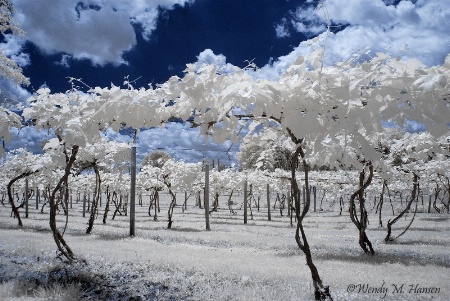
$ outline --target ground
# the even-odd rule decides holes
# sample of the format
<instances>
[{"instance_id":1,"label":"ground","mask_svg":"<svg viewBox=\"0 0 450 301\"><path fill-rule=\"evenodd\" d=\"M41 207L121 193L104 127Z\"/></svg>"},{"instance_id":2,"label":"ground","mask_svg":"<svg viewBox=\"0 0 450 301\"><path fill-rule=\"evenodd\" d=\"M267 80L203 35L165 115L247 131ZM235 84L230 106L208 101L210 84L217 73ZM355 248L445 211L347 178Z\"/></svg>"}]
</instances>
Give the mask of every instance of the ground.
<instances>
[{"instance_id":1,"label":"ground","mask_svg":"<svg viewBox=\"0 0 450 301\"><path fill-rule=\"evenodd\" d=\"M44 214L30 206L29 218L23 218L24 228L19 228L7 205L0 205L0 294L3 300L162 300L313 300L311 276L304 257L294 241L295 227L291 227L286 209L281 217L279 210L272 211L272 221L267 221L267 207L261 206L260 212L252 208L253 218L249 217L247 226L243 222L243 210L238 209L243 196L234 197L237 215L231 214L225 205L226 197L221 197L219 211L211 214L211 231L206 231L204 210L196 207L192 199L188 200L187 210L183 212L181 205L175 208L173 230L166 229L168 197L162 193L158 222L148 215L148 201L144 195L144 206L136 206L136 237L129 237L129 216L118 216L111 221L112 211L106 224L102 224L105 198L91 235L85 234L89 215L82 217L82 204L74 201L65 238L79 259L77 263L68 265L56 257L56 248L48 224L48 207ZM304 223L314 261L325 284L329 285L334 300L450 300L450 283L448 279L450 268L450 214L418 213L410 229L394 242L385 243L386 229L378 226L378 219L373 208L369 213L370 224L367 232L376 252L375 256L365 255L359 247L357 229L351 222L345 209L341 216L336 204L325 200L321 211L307 213ZM394 225L394 237L402 231L412 217L411 213ZM392 216L392 210L385 204L384 225ZM62 211L58 218L58 225L63 230L65 218ZM184 194L180 194L178 204L184 202Z\"/></svg>"}]
</instances>

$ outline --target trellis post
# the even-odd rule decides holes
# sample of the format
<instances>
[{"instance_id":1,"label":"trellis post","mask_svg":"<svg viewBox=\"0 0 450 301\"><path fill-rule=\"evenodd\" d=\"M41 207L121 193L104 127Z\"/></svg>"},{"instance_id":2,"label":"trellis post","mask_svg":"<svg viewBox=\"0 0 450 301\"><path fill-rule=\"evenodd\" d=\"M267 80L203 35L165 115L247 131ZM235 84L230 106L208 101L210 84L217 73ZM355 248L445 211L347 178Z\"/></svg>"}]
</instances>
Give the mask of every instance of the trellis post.
<instances>
[{"instance_id":1,"label":"trellis post","mask_svg":"<svg viewBox=\"0 0 450 301\"><path fill-rule=\"evenodd\" d=\"M130 236L135 236L135 203L136 175L136 146L132 146L131 149L131 177L130 198Z\"/></svg>"},{"instance_id":2,"label":"trellis post","mask_svg":"<svg viewBox=\"0 0 450 301\"><path fill-rule=\"evenodd\" d=\"M28 189L28 179L26 176L25 181L25 198L26 208L26 212L25 217L28 218L29 216L29 206Z\"/></svg>"},{"instance_id":3,"label":"trellis post","mask_svg":"<svg viewBox=\"0 0 450 301\"><path fill-rule=\"evenodd\" d=\"M243 187L244 191L244 224L247 224L247 205L248 207L247 200L248 202L247 195L247 179L245 179L244 184L244 189Z\"/></svg>"},{"instance_id":4,"label":"trellis post","mask_svg":"<svg viewBox=\"0 0 450 301\"><path fill-rule=\"evenodd\" d=\"M205 184L204 203L205 214L206 226L206 230L208 231L210 230L209 211L209 164L206 164L205 167Z\"/></svg>"},{"instance_id":5,"label":"trellis post","mask_svg":"<svg viewBox=\"0 0 450 301\"><path fill-rule=\"evenodd\" d=\"M268 221L271 221L271 216L270 201L270 196L269 185L268 183L266 188L267 192L267 200L268 216Z\"/></svg>"}]
</instances>

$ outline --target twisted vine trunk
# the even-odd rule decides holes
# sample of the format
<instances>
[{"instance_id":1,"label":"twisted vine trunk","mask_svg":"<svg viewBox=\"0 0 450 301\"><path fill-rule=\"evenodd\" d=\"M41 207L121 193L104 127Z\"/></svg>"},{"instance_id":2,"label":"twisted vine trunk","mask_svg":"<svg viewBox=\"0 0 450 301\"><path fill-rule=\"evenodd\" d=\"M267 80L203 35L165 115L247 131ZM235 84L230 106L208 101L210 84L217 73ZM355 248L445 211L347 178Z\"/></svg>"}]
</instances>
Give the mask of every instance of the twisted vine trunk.
<instances>
[{"instance_id":1,"label":"twisted vine trunk","mask_svg":"<svg viewBox=\"0 0 450 301\"><path fill-rule=\"evenodd\" d=\"M9 181L7 185L7 191L9 202L10 204L15 217L18 219L18 226L23 228L23 224L20 215L19 211L15 204L13 195L12 191L12 187L14 183L21 179L33 174L33 172L25 172L16 177Z\"/></svg>"},{"instance_id":2,"label":"twisted vine trunk","mask_svg":"<svg viewBox=\"0 0 450 301\"><path fill-rule=\"evenodd\" d=\"M93 201L91 206L91 210L90 217L88 222L88 226L86 232L88 234L90 234L93 228L95 219L97 215L98 211L98 205L101 194L101 179L97 164L93 162L93 168L95 173L96 179Z\"/></svg>"},{"instance_id":3,"label":"twisted vine trunk","mask_svg":"<svg viewBox=\"0 0 450 301\"><path fill-rule=\"evenodd\" d=\"M380 195L380 199L378 204L377 209L379 216L379 221L380 227L383 227L382 220L382 208L384 201L385 186L386 188L387 186L387 180L384 180L383 183L382 187L382 191Z\"/></svg>"},{"instance_id":4,"label":"twisted vine trunk","mask_svg":"<svg viewBox=\"0 0 450 301\"><path fill-rule=\"evenodd\" d=\"M57 209L56 204L56 197L58 192L61 188L64 183L68 183L68 178L70 174L70 171L76 159L77 154L80 146L74 145L72 148L71 156L66 161L66 165L64 174L58 182L55 188L53 189L49 199L50 211L50 220L49 224L56 244L59 251L64 257L70 261L75 260L75 256L71 249L64 239L62 234L59 231L56 224L56 213Z\"/></svg>"},{"instance_id":5,"label":"twisted vine trunk","mask_svg":"<svg viewBox=\"0 0 450 301\"><path fill-rule=\"evenodd\" d=\"M219 194L220 193L216 192L214 198L213 207L209 212L210 215L212 212L216 212L218 211L219 201Z\"/></svg>"},{"instance_id":6,"label":"twisted vine trunk","mask_svg":"<svg viewBox=\"0 0 450 301\"><path fill-rule=\"evenodd\" d=\"M298 210L295 211L297 222L295 237L296 242L301 251L305 254L306 259L306 263L310 270L315 292L315 300L324 300L328 297L332 301L328 286L324 286L319 274L318 270L313 261L310 248L302 222L309 210L311 201L310 197L309 174L308 165L305 158L305 154L301 144L304 139L297 139L291 131L287 129L292 140L296 145L296 149L291 160L291 188L296 205L300 203L300 190L297 183L296 174L296 164L300 155L304 169L305 181L306 199L302 211Z\"/></svg>"},{"instance_id":7,"label":"twisted vine trunk","mask_svg":"<svg viewBox=\"0 0 450 301\"><path fill-rule=\"evenodd\" d=\"M389 220L387 224L387 234L385 238L385 241L389 241L393 240L391 239L392 225L398 221L404 214L410 210L411 205L416 198L417 193L418 195L419 185L419 181L418 183L419 178L417 174L413 173L413 188L410 199L404 210L396 217L392 220Z\"/></svg>"},{"instance_id":8,"label":"twisted vine trunk","mask_svg":"<svg viewBox=\"0 0 450 301\"><path fill-rule=\"evenodd\" d=\"M355 225L358 229L359 233L359 244L365 253L375 254L375 252L370 241L367 236L366 231L367 226L368 222L368 215L365 206L364 192L371 183L374 174L373 170L373 166L370 161L367 165L369 172L366 182L364 182L365 178L365 168L360 172L359 179L359 189L352 194L350 198L349 211L351 220ZM358 197L359 205L359 219L358 217L358 213L356 209L355 202L355 197Z\"/></svg>"},{"instance_id":9,"label":"twisted vine trunk","mask_svg":"<svg viewBox=\"0 0 450 301\"><path fill-rule=\"evenodd\" d=\"M169 194L170 194L172 198L171 202L169 206L168 213L168 229L171 229L173 222L172 215L173 217L173 211L176 204L176 196L170 188L171 185L169 184L168 186L169 190Z\"/></svg>"},{"instance_id":10,"label":"twisted vine trunk","mask_svg":"<svg viewBox=\"0 0 450 301\"><path fill-rule=\"evenodd\" d=\"M109 210L110 203L111 197L111 193L109 191L109 186L107 186L106 191L106 195L107 199L105 207L105 209L103 217L103 224L106 224L107 217Z\"/></svg>"}]
</instances>

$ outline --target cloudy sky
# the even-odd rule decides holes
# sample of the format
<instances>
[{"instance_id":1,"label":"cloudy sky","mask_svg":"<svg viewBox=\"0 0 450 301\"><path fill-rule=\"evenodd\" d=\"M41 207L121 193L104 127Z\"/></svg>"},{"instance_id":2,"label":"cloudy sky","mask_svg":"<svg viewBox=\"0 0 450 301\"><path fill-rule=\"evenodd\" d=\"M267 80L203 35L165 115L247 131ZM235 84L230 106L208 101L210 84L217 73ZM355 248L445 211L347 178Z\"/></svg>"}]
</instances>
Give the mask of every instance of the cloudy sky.
<instances>
[{"instance_id":1,"label":"cloudy sky","mask_svg":"<svg viewBox=\"0 0 450 301\"><path fill-rule=\"evenodd\" d=\"M12 0L16 10L15 19L26 32L25 37L4 36L0 49L20 65L31 82L29 88L18 87L5 80L0 81L3 105L23 103L29 95L44 84L54 92L63 92L71 88L67 77L81 78L89 87L100 86L121 85L127 75L138 87L165 82L171 75L181 75L187 63L202 62L243 67L250 61L262 68L259 76L275 80L298 56L311 51L311 40L315 38L318 44L323 45L326 37L327 19L332 23L331 32L327 37L325 64L331 64L348 58L357 53L367 53L367 57L376 52L381 51L405 58L417 58L429 66L442 64L450 49L450 26L446 26L450 17L450 0L444 0L346 0L326 0L319 8L317 0L155 0L148 1L136 0L123 1L116 0ZM166 129L142 133L140 139L143 150L160 148L169 150L179 158L195 161L203 156L220 158L224 161L229 160L224 152L229 146L205 146L195 132L180 124L175 124ZM34 146L39 145L40 135L21 131L15 136L20 140L29 137L28 144Z\"/></svg>"}]
</instances>

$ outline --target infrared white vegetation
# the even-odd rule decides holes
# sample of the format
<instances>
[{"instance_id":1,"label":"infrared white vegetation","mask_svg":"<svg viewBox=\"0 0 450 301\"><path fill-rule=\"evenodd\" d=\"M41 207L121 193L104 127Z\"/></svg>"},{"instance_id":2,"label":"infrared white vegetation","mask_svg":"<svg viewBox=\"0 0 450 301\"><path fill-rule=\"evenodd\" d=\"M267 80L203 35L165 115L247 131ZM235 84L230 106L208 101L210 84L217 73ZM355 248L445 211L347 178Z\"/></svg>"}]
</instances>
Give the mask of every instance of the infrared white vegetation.
<instances>
[{"instance_id":1,"label":"infrared white vegetation","mask_svg":"<svg viewBox=\"0 0 450 301\"><path fill-rule=\"evenodd\" d=\"M135 134L142 128L160 127L173 120L180 120L200 128L200 135L219 143L229 140L235 143L239 141L242 127L250 123L248 135L266 135L262 142L267 141L291 150L289 172L253 173L248 170L238 174L231 171L212 172L211 193L215 195L241 189L243 180L252 181L252 192L264 190L265 184L284 192L289 182L291 217L296 219L296 244L305 255L312 278L314 295L317 300L331 298L329 287L323 283L313 259L317 242L316 237L309 243L305 230L316 174L309 173L311 166L323 166L340 172L341 179L351 179L349 183L341 182L339 189L348 191L351 196L347 209L359 233L359 243L364 252L375 254L367 232L370 228L367 194L376 186L384 192L386 182L394 190L399 190L396 185L409 179L401 191L409 191L408 205L401 206L399 215L388 222L389 231L385 241L390 241L391 226L410 209L412 202L416 200L419 182L436 196L433 208L437 211L449 211L450 191L448 168L449 148L449 94L450 54L442 66L427 67L415 60L402 60L379 52L369 61L348 60L332 66L323 66L324 51L319 47L307 56L298 58L277 81L255 79L253 65L251 73L247 68L227 67L226 72L216 65L204 65L188 64L183 78L175 77L156 87L136 89L127 81L125 90L119 87L103 88L97 87L85 92L76 87L65 93L52 93L48 88L40 89L28 100L30 106L24 109L22 116L28 124L40 130L53 131L56 136L45 145L43 158L52 157L52 163L31 172L51 171L38 175L47 182L41 189L46 189L50 210L50 226L60 254L70 261L76 261L77 257L63 237L66 230L59 227L58 211L62 205L67 210L70 193L78 179L74 174L82 174L85 168L94 168L95 176L86 176L85 183L94 183L95 200L104 187L117 193L107 200L117 202L114 216L128 213L124 194L128 188L127 164L120 160L128 146L106 141L102 132L111 129L115 131L125 128L131 129ZM172 225L177 192L186 191L197 193L203 189L200 165L168 160L161 168L143 167L139 184L146 191L165 189L172 196L168 211L169 229ZM427 133L415 136L414 147L408 134L395 138L384 133L382 120L394 123L401 128L410 119L426 127ZM20 117L4 109L0 118L0 128L3 141L11 139L8 130L11 126L21 127ZM12 169L4 181L10 191L12 179L21 180L27 172ZM269 155L269 148L254 167L270 169L262 163ZM93 201L90 214L92 222L96 215L97 201ZM302 184L305 188L302 207L300 203ZM15 204L12 195L8 194L10 204ZM286 138L277 140L273 135ZM379 201L379 213L383 206ZM320 271L327 269L321 264Z\"/></svg>"}]
</instances>

